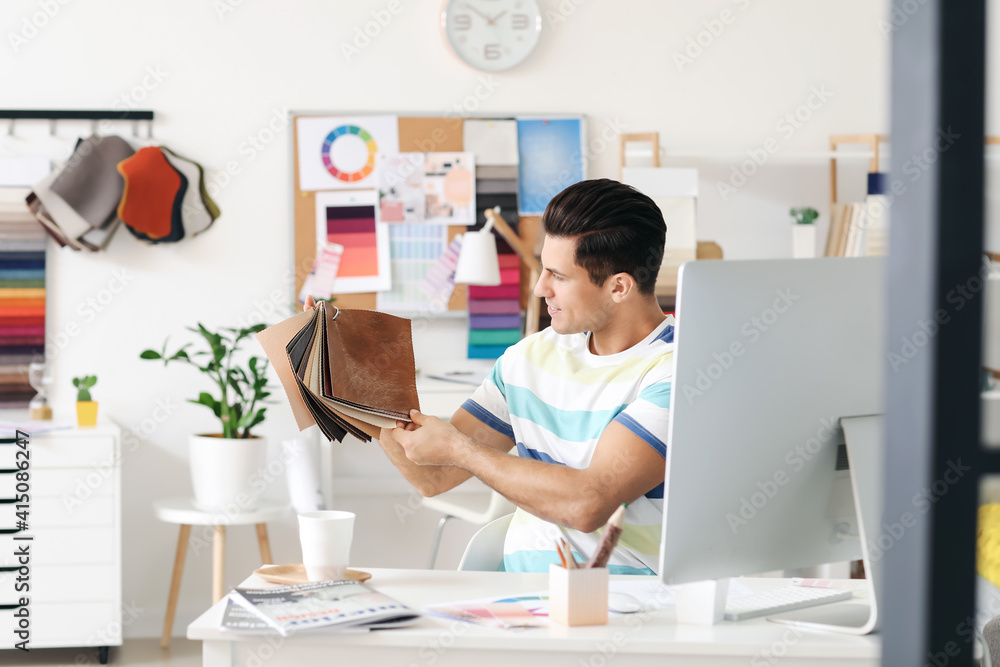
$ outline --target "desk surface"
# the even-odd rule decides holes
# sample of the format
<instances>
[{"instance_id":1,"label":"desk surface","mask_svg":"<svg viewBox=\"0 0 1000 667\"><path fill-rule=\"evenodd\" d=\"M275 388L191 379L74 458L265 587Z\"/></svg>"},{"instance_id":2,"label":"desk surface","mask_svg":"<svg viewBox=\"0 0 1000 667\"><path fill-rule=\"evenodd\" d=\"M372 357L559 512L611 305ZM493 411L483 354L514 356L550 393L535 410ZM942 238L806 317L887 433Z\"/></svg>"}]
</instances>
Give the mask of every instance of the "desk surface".
<instances>
[{"instance_id":1,"label":"desk surface","mask_svg":"<svg viewBox=\"0 0 1000 667\"><path fill-rule=\"evenodd\" d=\"M545 667L564 665L602 667L614 658L613 665L663 665L665 656L682 659L684 665L820 665L877 665L880 658L879 636L858 637L829 633L801 631L760 619L709 627L676 625L674 607L632 615L611 614L608 625L567 628L557 626L520 630L495 630L430 616L407 628L365 633L306 632L287 638L240 635L219 630L225 599L208 610L188 626L188 639L204 640L204 667L244 664L254 655L269 666L326 664L335 652L338 664L421 666L468 665L483 667L544 659ZM535 574L382 569L372 568L370 586L420 611L427 604L474 598L526 593L547 589L547 574ZM740 579L752 591L787 584L787 579ZM269 585L252 576L241 585L257 587Z\"/></svg>"}]
</instances>

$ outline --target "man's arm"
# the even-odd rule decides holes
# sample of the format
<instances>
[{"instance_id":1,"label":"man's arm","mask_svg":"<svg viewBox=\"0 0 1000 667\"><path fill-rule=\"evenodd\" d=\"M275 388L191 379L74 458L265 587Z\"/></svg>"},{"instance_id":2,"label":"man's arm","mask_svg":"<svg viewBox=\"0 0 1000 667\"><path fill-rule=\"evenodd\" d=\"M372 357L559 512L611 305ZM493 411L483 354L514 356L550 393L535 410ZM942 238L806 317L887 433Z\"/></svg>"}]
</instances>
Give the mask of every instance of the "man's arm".
<instances>
[{"instance_id":1,"label":"man's arm","mask_svg":"<svg viewBox=\"0 0 1000 667\"><path fill-rule=\"evenodd\" d=\"M383 429L378 440L386 455L412 486L423 496L428 497L437 495L453 488L471 477L472 473L465 469L451 465L438 465L434 466L420 465L410 460L394 434L398 432L410 432L402 427L395 429ZM513 439L487 426L464 409L459 408L450 420L450 424L458 432L505 458L514 458L505 455L514 445Z\"/></svg>"},{"instance_id":2,"label":"man's arm","mask_svg":"<svg viewBox=\"0 0 1000 667\"><path fill-rule=\"evenodd\" d=\"M562 465L509 456L461 432L442 420L415 412L411 414L418 429L395 429L391 433L409 460L422 466L457 468L477 477L515 504L542 519L589 533L603 525L614 510L623 503L633 501L664 481L665 465L663 456L622 424L613 421L602 433L588 469L576 469Z\"/></svg>"}]
</instances>

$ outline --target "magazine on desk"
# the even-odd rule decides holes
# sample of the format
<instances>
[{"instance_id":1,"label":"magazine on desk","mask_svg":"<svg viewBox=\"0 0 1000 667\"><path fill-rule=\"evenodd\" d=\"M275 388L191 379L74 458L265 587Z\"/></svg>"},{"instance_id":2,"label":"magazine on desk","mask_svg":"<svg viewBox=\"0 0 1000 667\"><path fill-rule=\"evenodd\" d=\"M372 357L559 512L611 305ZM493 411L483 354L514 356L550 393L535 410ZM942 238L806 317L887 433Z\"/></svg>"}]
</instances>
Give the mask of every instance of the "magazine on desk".
<instances>
[{"instance_id":1,"label":"magazine on desk","mask_svg":"<svg viewBox=\"0 0 1000 667\"><path fill-rule=\"evenodd\" d=\"M236 588L231 594L230 599L255 616L251 619L228 607L223 619L223 629L253 633L265 631L268 627L284 636L306 629L374 628L400 627L412 623L420 616L417 612L363 584L352 580L334 580L263 589Z\"/></svg>"}]
</instances>

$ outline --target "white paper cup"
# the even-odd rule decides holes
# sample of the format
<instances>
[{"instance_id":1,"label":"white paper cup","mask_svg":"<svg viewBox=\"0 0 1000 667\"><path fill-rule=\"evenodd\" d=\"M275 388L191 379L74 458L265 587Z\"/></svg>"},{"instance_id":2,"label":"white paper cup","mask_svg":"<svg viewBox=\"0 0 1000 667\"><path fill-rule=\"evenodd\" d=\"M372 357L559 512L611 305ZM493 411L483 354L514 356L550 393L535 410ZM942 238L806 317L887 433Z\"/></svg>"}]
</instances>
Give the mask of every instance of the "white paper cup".
<instances>
[{"instance_id":1,"label":"white paper cup","mask_svg":"<svg viewBox=\"0 0 1000 667\"><path fill-rule=\"evenodd\" d=\"M318 511L298 514L303 561L309 581L320 581L344 578L349 560L355 514L344 511Z\"/></svg>"}]
</instances>

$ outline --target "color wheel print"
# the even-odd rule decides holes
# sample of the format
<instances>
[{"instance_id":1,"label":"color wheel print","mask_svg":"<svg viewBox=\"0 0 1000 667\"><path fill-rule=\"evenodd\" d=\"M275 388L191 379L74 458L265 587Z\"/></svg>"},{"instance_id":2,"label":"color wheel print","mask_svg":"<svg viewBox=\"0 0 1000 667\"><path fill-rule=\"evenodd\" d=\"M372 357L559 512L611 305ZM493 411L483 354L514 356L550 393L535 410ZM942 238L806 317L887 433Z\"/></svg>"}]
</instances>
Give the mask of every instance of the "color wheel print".
<instances>
[{"instance_id":1,"label":"color wheel print","mask_svg":"<svg viewBox=\"0 0 1000 667\"><path fill-rule=\"evenodd\" d=\"M377 145L373 137L365 130L355 125L342 125L329 132L323 143L321 153L323 162L326 169L333 177L345 182L356 182L362 180L371 174L375 167L375 161L377 150ZM335 164L332 149L336 141L343 137L348 137L352 135L363 142L367 149L367 160L361 168L353 171L347 171L343 166L339 167Z\"/></svg>"}]
</instances>

